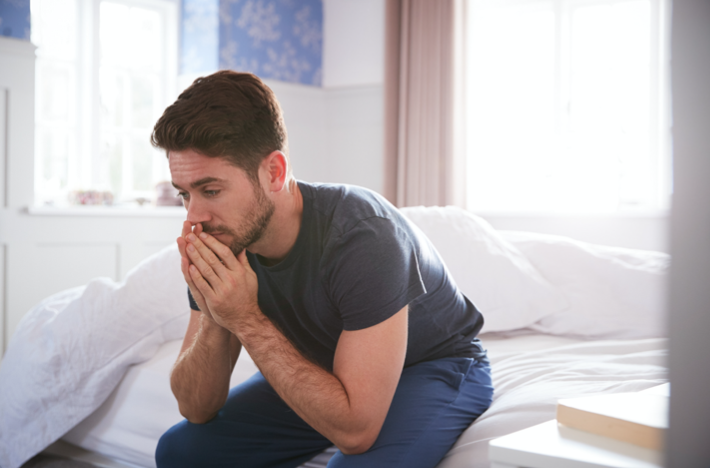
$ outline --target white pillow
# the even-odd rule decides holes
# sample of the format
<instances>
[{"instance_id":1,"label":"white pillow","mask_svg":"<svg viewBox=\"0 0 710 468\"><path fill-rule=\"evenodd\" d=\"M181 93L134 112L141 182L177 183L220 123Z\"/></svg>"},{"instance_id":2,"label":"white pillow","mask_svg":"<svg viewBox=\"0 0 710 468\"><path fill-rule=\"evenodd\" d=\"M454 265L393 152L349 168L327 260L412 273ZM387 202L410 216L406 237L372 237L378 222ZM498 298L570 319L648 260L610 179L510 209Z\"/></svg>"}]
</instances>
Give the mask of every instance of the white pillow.
<instances>
[{"instance_id":1,"label":"white pillow","mask_svg":"<svg viewBox=\"0 0 710 468\"><path fill-rule=\"evenodd\" d=\"M429 238L439 253L459 288L477 307L483 314L485 322L482 332L503 331L524 328L546 316L563 310L568 306L564 296L556 291L516 247L504 239L485 220L463 209L450 206L446 207L416 207L404 208L400 211Z\"/></svg>"},{"instance_id":2,"label":"white pillow","mask_svg":"<svg viewBox=\"0 0 710 468\"><path fill-rule=\"evenodd\" d=\"M129 273L123 283L117 283L107 278L97 278L86 285L59 293L44 300L25 315L18 326L0 366L0 467L16 468L56 440L99 407L119 382L129 366L150 359L164 342L180 338L184 335L189 318L189 306L186 286L180 270L177 246L171 246L146 259Z\"/></svg>"},{"instance_id":3,"label":"white pillow","mask_svg":"<svg viewBox=\"0 0 710 468\"><path fill-rule=\"evenodd\" d=\"M583 337L624 339L661 337L666 335L666 311L667 271L671 259L666 253L596 245L560 236L510 231L500 232L502 236L522 251L535 267L564 295L571 306L567 309L545 317L530 327L540 332L558 335L574 335Z\"/></svg>"}]
</instances>

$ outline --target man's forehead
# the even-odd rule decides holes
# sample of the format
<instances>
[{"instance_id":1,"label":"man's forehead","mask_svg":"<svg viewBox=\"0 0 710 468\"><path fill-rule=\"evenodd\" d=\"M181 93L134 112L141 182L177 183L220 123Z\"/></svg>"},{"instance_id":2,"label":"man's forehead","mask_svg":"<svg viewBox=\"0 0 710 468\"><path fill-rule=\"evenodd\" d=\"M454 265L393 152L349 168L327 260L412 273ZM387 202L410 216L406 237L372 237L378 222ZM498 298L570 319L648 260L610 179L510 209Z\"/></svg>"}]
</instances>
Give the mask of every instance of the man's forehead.
<instances>
[{"instance_id":1,"label":"man's forehead","mask_svg":"<svg viewBox=\"0 0 710 468\"><path fill-rule=\"evenodd\" d=\"M208 176L192 181L188 181L190 188L197 188L209 184L215 183L227 185L231 182L227 179L218 177ZM171 184L177 188L182 188L174 181L172 181Z\"/></svg>"},{"instance_id":2,"label":"man's forehead","mask_svg":"<svg viewBox=\"0 0 710 468\"><path fill-rule=\"evenodd\" d=\"M215 183L228 184L240 178L240 168L231 164L223 158L206 156L191 150L179 151L169 152L169 163L172 180L172 184L177 187L185 188L190 187L196 187L210 183Z\"/></svg>"}]
</instances>

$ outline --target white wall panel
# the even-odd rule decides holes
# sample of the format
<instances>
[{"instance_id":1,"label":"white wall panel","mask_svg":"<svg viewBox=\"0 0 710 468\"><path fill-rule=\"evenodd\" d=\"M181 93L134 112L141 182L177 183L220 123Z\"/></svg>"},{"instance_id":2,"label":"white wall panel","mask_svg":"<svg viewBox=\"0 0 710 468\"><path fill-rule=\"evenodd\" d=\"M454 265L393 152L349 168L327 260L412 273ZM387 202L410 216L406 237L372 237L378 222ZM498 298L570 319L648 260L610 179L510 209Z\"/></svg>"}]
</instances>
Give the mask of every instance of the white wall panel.
<instances>
[{"instance_id":1,"label":"white wall panel","mask_svg":"<svg viewBox=\"0 0 710 468\"><path fill-rule=\"evenodd\" d=\"M299 179L312 182L319 181L326 181L329 176L326 165L327 151L326 126L327 115L325 100L325 93L322 88L286 83L273 80L266 80L266 84L273 90L282 108L288 133L289 145L289 155L292 163L294 176Z\"/></svg>"},{"instance_id":2,"label":"white wall panel","mask_svg":"<svg viewBox=\"0 0 710 468\"><path fill-rule=\"evenodd\" d=\"M41 300L59 291L84 284L96 277L108 277L116 280L118 275L118 252L117 245L112 243L102 244L48 243L18 243L10 245L6 253L9 274L7 280L7 337L11 336L23 315Z\"/></svg>"},{"instance_id":3,"label":"white wall panel","mask_svg":"<svg viewBox=\"0 0 710 468\"><path fill-rule=\"evenodd\" d=\"M381 85L366 86L325 90L327 107L327 156L328 182L345 183L367 187L379 193L383 192L384 176L383 89Z\"/></svg>"},{"instance_id":4,"label":"white wall panel","mask_svg":"<svg viewBox=\"0 0 710 468\"><path fill-rule=\"evenodd\" d=\"M358 86L384 83L384 28L385 4L384 0L324 0L323 83L324 88Z\"/></svg>"},{"instance_id":5,"label":"white wall panel","mask_svg":"<svg viewBox=\"0 0 710 468\"><path fill-rule=\"evenodd\" d=\"M7 151L5 168L7 172L5 192L7 197L3 206L16 207L26 206L33 201L34 159L34 88L35 47L31 42L0 37L0 89L6 89L7 120L6 125L7 130L5 146Z\"/></svg>"}]
</instances>

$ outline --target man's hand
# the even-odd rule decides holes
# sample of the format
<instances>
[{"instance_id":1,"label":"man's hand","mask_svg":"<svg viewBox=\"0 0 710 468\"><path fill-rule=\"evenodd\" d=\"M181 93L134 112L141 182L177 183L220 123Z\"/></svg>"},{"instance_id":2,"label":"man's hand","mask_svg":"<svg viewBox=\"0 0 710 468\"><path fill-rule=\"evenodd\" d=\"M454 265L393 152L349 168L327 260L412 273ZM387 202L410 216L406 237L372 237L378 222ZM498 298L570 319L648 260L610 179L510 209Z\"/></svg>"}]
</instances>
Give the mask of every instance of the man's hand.
<instances>
[{"instance_id":1,"label":"man's hand","mask_svg":"<svg viewBox=\"0 0 710 468\"><path fill-rule=\"evenodd\" d=\"M191 291L198 292L210 313L217 323L233 332L253 314L262 315L257 302L258 280L248 261L245 251L240 252L236 258L229 248L207 233L186 233L185 238L187 242L185 248L187 260L183 259L183 265L186 265Z\"/></svg>"},{"instance_id":2,"label":"man's hand","mask_svg":"<svg viewBox=\"0 0 710 468\"><path fill-rule=\"evenodd\" d=\"M186 220L183 224L183 229L180 237L177 238L177 243L181 258L181 269L184 278L190 289L191 294L201 310L208 318L212 318L211 314L203 297L199 290L195 285L189 273L189 267L192 263L187 253L186 248L188 243L186 237L193 232L193 228L191 223ZM197 223L194 228L194 235L200 235L203 229L201 223Z\"/></svg>"}]
</instances>

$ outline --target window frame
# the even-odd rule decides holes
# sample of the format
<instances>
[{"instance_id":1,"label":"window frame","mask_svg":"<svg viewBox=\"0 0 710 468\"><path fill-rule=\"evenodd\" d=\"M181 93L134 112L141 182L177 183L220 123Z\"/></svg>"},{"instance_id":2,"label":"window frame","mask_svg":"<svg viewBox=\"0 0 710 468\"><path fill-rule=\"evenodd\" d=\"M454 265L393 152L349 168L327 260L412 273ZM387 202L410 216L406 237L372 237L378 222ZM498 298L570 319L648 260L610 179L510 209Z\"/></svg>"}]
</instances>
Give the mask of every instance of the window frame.
<instances>
[{"instance_id":1,"label":"window frame","mask_svg":"<svg viewBox=\"0 0 710 468\"><path fill-rule=\"evenodd\" d=\"M39 188L44 182L42 174L44 164L40 136L44 132L59 128L69 128L68 142L66 190L97 190L102 157L101 147L102 131L99 73L101 64L99 35L100 19L100 5L103 0L76 0L76 28L75 61L67 62L73 70L75 80L73 85L74 99L70 99L68 106L74 120L67 122L53 122L41 121L42 92L36 92L35 143L34 206L69 206L69 200L49 200L41 199L42 192ZM159 101L156 105L163 109L173 101L176 95L178 78L180 0L107 0L116 3L158 11L164 20L163 45L160 55L163 65L162 80L159 84ZM120 205L148 193L122 193L121 199L113 201ZM36 58L37 69L52 65L57 59L41 57L41 51ZM40 80L42 75L36 72L36 81ZM130 155L130 147L123 155Z\"/></svg>"}]
</instances>

